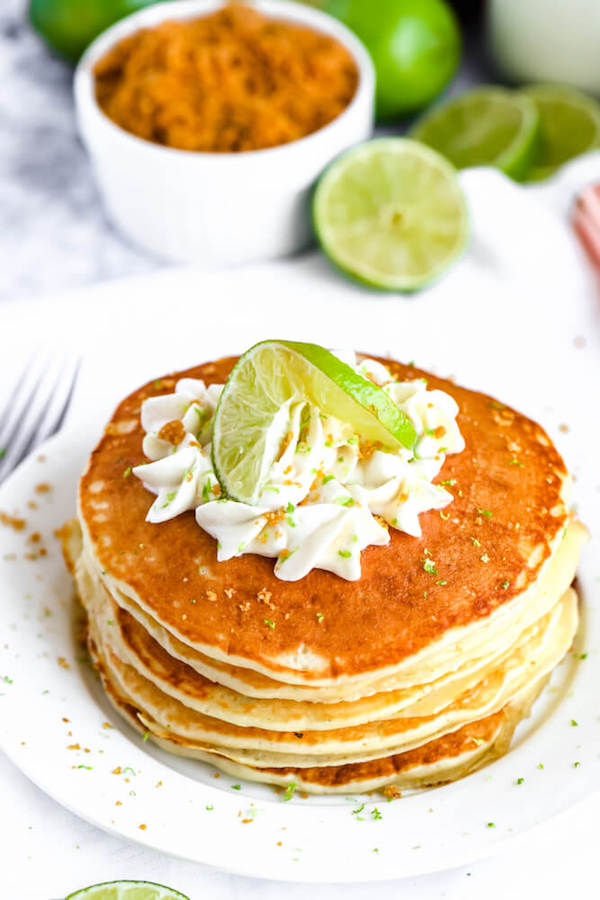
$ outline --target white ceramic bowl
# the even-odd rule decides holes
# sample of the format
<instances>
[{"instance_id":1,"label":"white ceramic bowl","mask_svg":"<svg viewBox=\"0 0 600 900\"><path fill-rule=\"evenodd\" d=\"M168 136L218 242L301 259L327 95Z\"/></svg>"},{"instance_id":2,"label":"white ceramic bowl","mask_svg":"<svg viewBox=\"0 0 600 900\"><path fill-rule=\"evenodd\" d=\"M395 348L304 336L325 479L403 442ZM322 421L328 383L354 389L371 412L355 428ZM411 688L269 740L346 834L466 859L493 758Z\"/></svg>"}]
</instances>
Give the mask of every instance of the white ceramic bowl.
<instances>
[{"instance_id":1,"label":"white ceramic bowl","mask_svg":"<svg viewBox=\"0 0 600 900\"><path fill-rule=\"evenodd\" d=\"M309 244L311 232L308 198L312 184L326 165L343 150L369 137L373 123L374 70L369 55L360 41L338 20L310 7L284 0L258 0L253 5L268 16L300 23L332 36L350 51L359 69L359 84L352 102L335 120L316 132L288 144L262 150L237 153L206 153L172 149L135 137L112 122L102 111L95 100L93 68L97 60L119 40L145 26L152 26L164 20L183 19L204 14L222 5L218 0L180 0L150 6L123 19L100 35L88 48L76 69L74 86L78 123L81 136L90 154L106 207L116 226L135 243L162 257L211 265L235 264L284 256Z\"/></svg>"}]
</instances>

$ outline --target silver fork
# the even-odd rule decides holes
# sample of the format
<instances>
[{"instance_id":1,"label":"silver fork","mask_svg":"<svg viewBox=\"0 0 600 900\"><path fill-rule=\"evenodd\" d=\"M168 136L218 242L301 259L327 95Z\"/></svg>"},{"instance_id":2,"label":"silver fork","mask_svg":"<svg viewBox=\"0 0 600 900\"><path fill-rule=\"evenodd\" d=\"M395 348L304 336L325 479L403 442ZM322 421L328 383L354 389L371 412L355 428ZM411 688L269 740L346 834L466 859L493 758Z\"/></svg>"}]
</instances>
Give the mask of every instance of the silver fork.
<instances>
[{"instance_id":1,"label":"silver fork","mask_svg":"<svg viewBox=\"0 0 600 900\"><path fill-rule=\"evenodd\" d=\"M31 452L42 442L57 432L62 426L72 398L80 367L80 358L55 359L42 355L33 356L19 378L0 415L0 482Z\"/></svg>"}]
</instances>

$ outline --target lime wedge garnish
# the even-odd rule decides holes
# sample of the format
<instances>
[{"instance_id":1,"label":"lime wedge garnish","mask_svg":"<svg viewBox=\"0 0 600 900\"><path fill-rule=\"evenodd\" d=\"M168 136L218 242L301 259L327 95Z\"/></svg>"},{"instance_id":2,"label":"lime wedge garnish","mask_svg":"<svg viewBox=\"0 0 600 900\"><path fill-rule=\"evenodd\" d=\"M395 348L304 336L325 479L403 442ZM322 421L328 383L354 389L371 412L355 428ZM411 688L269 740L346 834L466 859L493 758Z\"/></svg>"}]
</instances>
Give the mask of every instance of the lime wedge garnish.
<instances>
[{"instance_id":1,"label":"lime wedge garnish","mask_svg":"<svg viewBox=\"0 0 600 900\"><path fill-rule=\"evenodd\" d=\"M417 123L411 133L413 137L440 152L458 168L490 165L498 168L517 180L523 179L527 175L536 151L539 127L539 118L535 103L528 96L501 88L484 87L466 93L435 108Z\"/></svg>"},{"instance_id":2,"label":"lime wedge garnish","mask_svg":"<svg viewBox=\"0 0 600 900\"><path fill-rule=\"evenodd\" d=\"M69 895L65 900L189 900L189 898L181 893L158 884L142 881L116 881L99 884L84 888Z\"/></svg>"},{"instance_id":3,"label":"lime wedge garnish","mask_svg":"<svg viewBox=\"0 0 600 900\"><path fill-rule=\"evenodd\" d=\"M524 89L523 93L535 103L540 119L540 137L536 155L527 176L527 180L540 180L554 173L558 168L569 160L583 153L600 147L600 105L592 98L572 88L552 85L533 85Z\"/></svg>"},{"instance_id":4,"label":"lime wedge garnish","mask_svg":"<svg viewBox=\"0 0 600 900\"><path fill-rule=\"evenodd\" d=\"M315 344L287 341L270 340L258 343L241 356L231 373L222 392L214 417L212 443L212 453L214 469L225 495L242 502L255 504L263 487L269 468L277 456L287 427L287 415L282 418L277 428L278 413L290 402L308 401L319 408L322 413L335 416L352 427L361 437L392 450L415 445L416 433L410 421L382 389L360 375L350 366L322 347Z\"/></svg>"},{"instance_id":5,"label":"lime wedge garnish","mask_svg":"<svg viewBox=\"0 0 600 900\"><path fill-rule=\"evenodd\" d=\"M324 251L335 264L361 281L382 289L408 291L420 288L438 276L464 249L468 232L468 219L465 201L454 170L450 164L435 152L414 141L401 138L383 138L373 140L349 151L332 163L319 180L313 200L313 215L316 234Z\"/></svg>"}]
</instances>

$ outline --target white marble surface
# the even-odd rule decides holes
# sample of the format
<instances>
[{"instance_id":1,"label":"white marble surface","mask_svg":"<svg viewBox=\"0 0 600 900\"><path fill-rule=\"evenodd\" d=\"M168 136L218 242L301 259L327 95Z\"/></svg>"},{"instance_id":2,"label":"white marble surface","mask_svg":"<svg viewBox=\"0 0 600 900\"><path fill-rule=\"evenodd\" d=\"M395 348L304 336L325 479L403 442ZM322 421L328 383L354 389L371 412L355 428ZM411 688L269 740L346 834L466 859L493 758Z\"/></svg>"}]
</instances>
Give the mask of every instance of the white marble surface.
<instances>
[{"instance_id":1,"label":"white marble surface","mask_svg":"<svg viewBox=\"0 0 600 900\"><path fill-rule=\"evenodd\" d=\"M112 230L102 210L88 159L76 135L71 94L72 69L53 57L25 20L25 0L0 0L0 275L0 301L9 301L22 296L37 296L121 275L140 273L157 266L158 262L129 246Z\"/></svg>"},{"instance_id":2,"label":"white marble surface","mask_svg":"<svg viewBox=\"0 0 600 900\"><path fill-rule=\"evenodd\" d=\"M29 25L26 15L26 0L0 0L0 302L26 297L42 296L119 276L139 274L164 266L164 261L155 259L129 244L114 230L104 214L89 161L77 135L73 112L71 67L52 55ZM480 41L474 36L469 42L470 50L459 76L452 85L452 94L481 78Z\"/></svg>"}]
</instances>

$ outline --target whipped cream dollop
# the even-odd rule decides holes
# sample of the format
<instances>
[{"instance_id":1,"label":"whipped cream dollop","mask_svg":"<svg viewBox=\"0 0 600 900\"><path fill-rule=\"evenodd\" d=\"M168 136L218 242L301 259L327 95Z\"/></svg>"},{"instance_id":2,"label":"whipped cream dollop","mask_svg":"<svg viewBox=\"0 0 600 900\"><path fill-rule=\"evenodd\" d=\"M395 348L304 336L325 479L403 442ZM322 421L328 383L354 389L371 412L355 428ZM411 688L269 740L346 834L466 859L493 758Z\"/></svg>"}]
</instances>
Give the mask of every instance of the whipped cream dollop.
<instances>
[{"instance_id":1,"label":"whipped cream dollop","mask_svg":"<svg viewBox=\"0 0 600 900\"><path fill-rule=\"evenodd\" d=\"M413 450L403 448L392 452L367 444L347 424L305 402L289 402L280 412L288 421L278 458L272 463L256 506L223 497L211 461L212 420L223 385L206 386L202 380L183 378L177 383L174 393L150 398L142 403L143 452L150 461L133 468L133 472L156 497L147 514L148 522L159 523L194 509L197 524L217 540L218 561L249 553L276 558L275 573L281 580L296 581L315 568L328 570L346 579L357 580L361 573L361 551L368 546L388 544L390 527L420 538L419 514L444 507L453 500L453 495L432 481L443 466L446 455L463 451L464 441L456 423L458 407L453 397L439 390L428 390L426 380L395 381L386 366L368 359L357 362L355 354L336 353L364 377L382 387L398 407L408 416L418 435Z\"/></svg>"}]
</instances>

